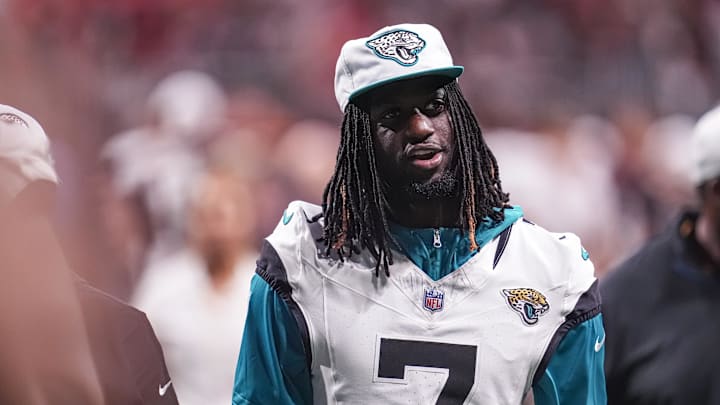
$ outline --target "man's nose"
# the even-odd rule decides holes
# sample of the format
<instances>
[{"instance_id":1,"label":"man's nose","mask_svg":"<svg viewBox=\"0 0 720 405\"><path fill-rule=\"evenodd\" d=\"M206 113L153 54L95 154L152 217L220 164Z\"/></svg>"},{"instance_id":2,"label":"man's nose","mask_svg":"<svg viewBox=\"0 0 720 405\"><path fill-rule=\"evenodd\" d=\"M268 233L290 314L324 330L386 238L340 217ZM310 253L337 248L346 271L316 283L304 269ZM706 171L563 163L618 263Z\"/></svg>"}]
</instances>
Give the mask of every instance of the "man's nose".
<instances>
[{"instance_id":1,"label":"man's nose","mask_svg":"<svg viewBox=\"0 0 720 405\"><path fill-rule=\"evenodd\" d=\"M425 139L434 133L434 128L431 119L427 116L419 109L415 108L408 118L407 129L407 134L417 142L419 142Z\"/></svg>"}]
</instances>

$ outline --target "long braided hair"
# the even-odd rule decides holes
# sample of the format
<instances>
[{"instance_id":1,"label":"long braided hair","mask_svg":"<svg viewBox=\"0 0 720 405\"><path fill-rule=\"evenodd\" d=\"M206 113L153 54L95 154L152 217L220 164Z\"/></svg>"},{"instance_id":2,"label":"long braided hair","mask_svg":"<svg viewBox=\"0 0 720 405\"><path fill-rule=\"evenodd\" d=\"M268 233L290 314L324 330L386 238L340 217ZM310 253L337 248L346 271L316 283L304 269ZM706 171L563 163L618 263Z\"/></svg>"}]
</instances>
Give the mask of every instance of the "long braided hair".
<instances>
[{"instance_id":1,"label":"long braided hair","mask_svg":"<svg viewBox=\"0 0 720 405\"><path fill-rule=\"evenodd\" d=\"M393 261L390 246L395 243L389 231L387 201L377 169L370 114L351 101L345 110L340 143L334 172L323 194L323 215L325 220L323 238L326 244L326 254L335 251L342 260L366 248L376 261L376 277L381 266L389 277L389 267ZM459 188L461 199L458 225L467 233L471 250L476 250L475 233L479 222L489 220L492 224L504 220L503 208L509 201L508 194L502 191L497 162L484 140L476 118L454 80L444 86L451 123L457 145L460 180Z\"/></svg>"}]
</instances>

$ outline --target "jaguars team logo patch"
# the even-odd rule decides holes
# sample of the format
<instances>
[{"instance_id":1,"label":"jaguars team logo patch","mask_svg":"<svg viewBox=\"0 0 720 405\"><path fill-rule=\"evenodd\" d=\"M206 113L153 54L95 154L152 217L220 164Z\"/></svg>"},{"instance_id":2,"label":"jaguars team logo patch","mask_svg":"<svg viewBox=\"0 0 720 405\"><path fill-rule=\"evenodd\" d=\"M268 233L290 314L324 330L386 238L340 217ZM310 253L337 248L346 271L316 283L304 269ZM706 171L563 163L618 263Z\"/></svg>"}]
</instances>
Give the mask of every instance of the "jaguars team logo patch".
<instances>
[{"instance_id":1,"label":"jaguars team logo patch","mask_svg":"<svg viewBox=\"0 0 720 405\"><path fill-rule=\"evenodd\" d=\"M524 323L528 325L533 325L537 323L540 316L544 315L550 308L546 298L543 294L533 289L527 288L516 288L514 289L503 289L502 293L510 307L515 311L519 313Z\"/></svg>"},{"instance_id":2,"label":"jaguars team logo patch","mask_svg":"<svg viewBox=\"0 0 720 405\"><path fill-rule=\"evenodd\" d=\"M397 30L382 35L366 42L366 46L373 50L378 57L392 60L403 66L411 66L417 63L418 59L418 54L426 47L426 42L415 33L410 31L402 30Z\"/></svg>"},{"instance_id":3,"label":"jaguars team logo patch","mask_svg":"<svg viewBox=\"0 0 720 405\"><path fill-rule=\"evenodd\" d=\"M435 312L439 311L443 309L444 301L444 294L441 290L434 288L429 288L425 287L424 304L424 308L431 312Z\"/></svg>"}]
</instances>

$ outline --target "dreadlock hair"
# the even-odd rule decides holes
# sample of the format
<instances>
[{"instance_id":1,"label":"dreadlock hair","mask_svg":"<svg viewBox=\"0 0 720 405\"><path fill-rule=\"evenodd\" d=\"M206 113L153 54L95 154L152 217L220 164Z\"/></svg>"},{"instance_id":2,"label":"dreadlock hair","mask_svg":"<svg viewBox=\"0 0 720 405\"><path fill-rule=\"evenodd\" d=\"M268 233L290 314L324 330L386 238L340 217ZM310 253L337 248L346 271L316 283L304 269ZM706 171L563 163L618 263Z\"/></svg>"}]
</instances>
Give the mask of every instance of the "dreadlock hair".
<instances>
[{"instance_id":1,"label":"dreadlock hair","mask_svg":"<svg viewBox=\"0 0 720 405\"><path fill-rule=\"evenodd\" d=\"M323 194L323 215L325 219L323 238L326 245L326 255L336 251L341 260L366 248L376 261L375 273L378 277L380 266L389 277L389 267L393 262L390 246L396 242L389 231L387 199L383 191L382 181L377 170L370 115L354 102L350 102L345 110L335 170ZM509 202L508 194L502 191L497 161L485 142L475 116L454 80L445 85L448 109L457 147L460 180L459 184L461 200L458 225L467 233L472 251L478 248L475 238L478 223L489 220L493 225L504 219L503 207Z\"/></svg>"}]
</instances>

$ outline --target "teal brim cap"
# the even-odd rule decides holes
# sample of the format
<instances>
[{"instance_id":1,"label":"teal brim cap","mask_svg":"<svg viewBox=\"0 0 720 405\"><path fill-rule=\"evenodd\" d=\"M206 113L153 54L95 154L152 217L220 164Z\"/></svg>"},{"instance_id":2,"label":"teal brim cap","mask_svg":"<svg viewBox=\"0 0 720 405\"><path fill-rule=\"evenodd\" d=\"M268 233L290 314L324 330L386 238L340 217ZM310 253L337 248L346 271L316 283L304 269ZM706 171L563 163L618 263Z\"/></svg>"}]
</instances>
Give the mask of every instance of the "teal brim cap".
<instances>
[{"instance_id":1,"label":"teal brim cap","mask_svg":"<svg viewBox=\"0 0 720 405\"><path fill-rule=\"evenodd\" d=\"M335 84L335 95L342 112L349 102L364 93L392 82L426 76L436 76L447 77L448 81L456 79L462 74L464 67L453 65L453 60L440 32L433 26L426 24L402 24L383 28L368 37L348 41L343 46L336 65Z\"/></svg>"}]
</instances>

